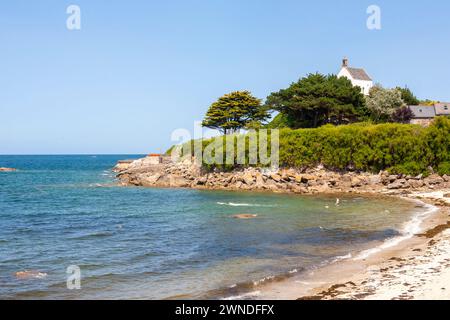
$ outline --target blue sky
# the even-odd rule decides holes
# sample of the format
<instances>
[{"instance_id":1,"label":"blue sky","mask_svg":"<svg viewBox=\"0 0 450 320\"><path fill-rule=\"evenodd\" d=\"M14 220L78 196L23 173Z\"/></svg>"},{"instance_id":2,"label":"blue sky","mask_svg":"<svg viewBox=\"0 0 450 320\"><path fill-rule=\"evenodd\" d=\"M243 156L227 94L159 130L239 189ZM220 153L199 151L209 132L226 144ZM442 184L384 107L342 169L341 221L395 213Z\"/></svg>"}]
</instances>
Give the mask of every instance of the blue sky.
<instances>
[{"instance_id":1,"label":"blue sky","mask_svg":"<svg viewBox=\"0 0 450 320\"><path fill-rule=\"evenodd\" d=\"M352 66L365 68L375 81L387 87L408 85L418 97L450 101L450 22L450 2L446 0L422 1L381 1L377 0L311 1L240 0L140 1L60 0L16 1L0 3L0 39L2 44L0 52L0 154L136 153L159 152L171 146L170 135L175 128L193 129L193 121L201 120L209 105L222 94L235 90L249 90L262 99L310 72L337 73L343 56L348 56ZM373 3L381 7L382 30L366 29L366 8ZM81 7L81 30L69 31L66 27L66 9L72 3Z\"/></svg>"}]
</instances>

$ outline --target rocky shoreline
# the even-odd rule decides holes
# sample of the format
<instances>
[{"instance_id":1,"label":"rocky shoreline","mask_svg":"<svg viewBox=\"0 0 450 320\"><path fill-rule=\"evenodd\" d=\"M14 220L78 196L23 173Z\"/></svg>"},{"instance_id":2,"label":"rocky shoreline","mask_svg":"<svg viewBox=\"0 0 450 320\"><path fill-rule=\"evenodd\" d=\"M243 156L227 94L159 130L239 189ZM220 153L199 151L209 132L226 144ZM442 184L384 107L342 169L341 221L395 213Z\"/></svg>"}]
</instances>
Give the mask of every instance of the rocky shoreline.
<instances>
[{"instance_id":1,"label":"rocky shoreline","mask_svg":"<svg viewBox=\"0 0 450 320\"><path fill-rule=\"evenodd\" d=\"M391 248L385 249L364 260L346 259L317 270L309 278L311 288L302 295L304 282L289 281L277 282L264 288L266 298L311 300L346 299L448 299L450 296L442 284L450 282L450 272L445 271L450 265L450 221L450 177L433 173L426 177L422 176L392 175L385 171L374 174L359 172L336 172L327 170L321 166L314 168L301 170L292 168L275 170L251 168L229 172L205 172L194 161L174 162L169 161L156 165L152 165L145 158L134 161L122 162L114 169L122 186L133 186L187 188L219 190L234 190L265 191L300 194L313 194L322 193L335 194L350 193L372 195L390 195L419 200L435 206L439 210L430 215L421 223L423 232ZM246 215L244 217L234 216L247 219L253 218Z\"/></svg>"},{"instance_id":2,"label":"rocky shoreline","mask_svg":"<svg viewBox=\"0 0 450 320\"><path fill-rule=\"evenodd\" d=\"M289 168L274 170L263 168L247 168L230 172L206 172L194 161L189 159L181 162L173 162L168 159L159 164L151 164L146 157L133 161L122 161L112 170L116 172L121 185L128 186L185 188L220 190L232 190L267 191L285 193L306 194L329 193L378 193L398 195L414 192L439 190L450 188L450 176L446 175L441 176L434 173L426 177L422 175L417 176L397 175L390 174L386 171L382 171L377 174L361 172L338 172L327 170L321 166L310 169L299 169Z\"/></svg>"}]
</instances>

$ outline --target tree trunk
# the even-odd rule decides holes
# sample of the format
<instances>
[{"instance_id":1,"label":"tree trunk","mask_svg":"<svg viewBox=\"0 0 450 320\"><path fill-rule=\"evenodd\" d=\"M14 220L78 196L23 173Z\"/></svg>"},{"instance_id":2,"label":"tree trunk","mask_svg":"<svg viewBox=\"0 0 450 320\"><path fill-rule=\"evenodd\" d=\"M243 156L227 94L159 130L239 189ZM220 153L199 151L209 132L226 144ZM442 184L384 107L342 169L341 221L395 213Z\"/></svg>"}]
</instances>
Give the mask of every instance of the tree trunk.
<instances>
[{"instance_id":1,"label":"tree trunk","mask_svg":"<svg viewBox=\"0 0 450 320\"><path fill-rule=\"evenodd\" d=\"M318 112L316 110L314 117L313 127L316 128L317 127L317 123L318 119L317 120L318 116Z\"/></svg>"}]
</instances>

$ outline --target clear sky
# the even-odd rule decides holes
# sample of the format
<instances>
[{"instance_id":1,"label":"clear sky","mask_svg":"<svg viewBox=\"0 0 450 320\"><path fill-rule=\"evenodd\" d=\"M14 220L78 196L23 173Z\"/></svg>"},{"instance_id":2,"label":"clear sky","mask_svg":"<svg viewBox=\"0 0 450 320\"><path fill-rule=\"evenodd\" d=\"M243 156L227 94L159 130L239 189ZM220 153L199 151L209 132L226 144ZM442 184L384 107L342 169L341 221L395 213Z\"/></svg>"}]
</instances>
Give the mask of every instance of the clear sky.
<instances>
[{"instance_id":1,"label":"clear sky","mask_svg":"<svg viewBox=\"0 0 450 320\"><path fill-rule=\"evenodd\" d=\"M40 1L16 0L0 2L0 154L135 153L160 152L171 146L170 135L175 128L193 129L193 121L201 120L209 105L222 94L235 90L249 90L262 99L310 72L338 73L343 56L348 56L352 66L365 68L375 81L387 87L408 85L418 97L450 101L450 0L419 1L348 0L344 1L228 0L151 1L123 0L44 0ZM81 7L81 30L68 30L66 26L66 9L71 3ZM381 9L381 30L370 30L366 27L367 7L376 3Z\"/></svg>"}]
</instances>

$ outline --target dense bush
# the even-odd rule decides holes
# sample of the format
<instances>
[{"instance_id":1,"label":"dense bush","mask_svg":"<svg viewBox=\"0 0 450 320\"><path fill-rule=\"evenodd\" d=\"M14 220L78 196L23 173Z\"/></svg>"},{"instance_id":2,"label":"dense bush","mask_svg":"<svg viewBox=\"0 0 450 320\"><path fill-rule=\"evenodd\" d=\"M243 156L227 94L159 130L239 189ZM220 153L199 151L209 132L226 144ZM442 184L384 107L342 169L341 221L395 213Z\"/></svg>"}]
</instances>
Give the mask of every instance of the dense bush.
<instances>
[{"instance_id":1,"label":"dense bush","mask_svg":"<svg viewBox=\"0 0 450 320\"><path fill-rule=\"evenodd\" d=\"M450 162L442 162L444 163L439 164L438 169L438 173L441 175L445 175L443 174L450 175Z\"/></svg>"},{"instance_id":2,"label":"dense bush","mask_svg":"<svg viewBox=\"0 0 450 320\"><path fill-rule=\"evenodd\" d=\"M280 141L279 159L281 166L302 168L315 166L321 164L332 170L359 170L371 172L376 172L387 169L396 173L413 174L426 173L430 166L440 173L450 173L450 119L443 117L439 117L427 128L416 125L395 124L391 123L374 125L366 123L362 123L340 126L327 125L314 129L281 129L279 133ZM217 167L229 169L234 166L212 165L206 166L210 169ZM203 149L210 144L214 139L202 141ZM248 160L248 143L246 139L246 159Z\"/></svg>"}]
</instances>

